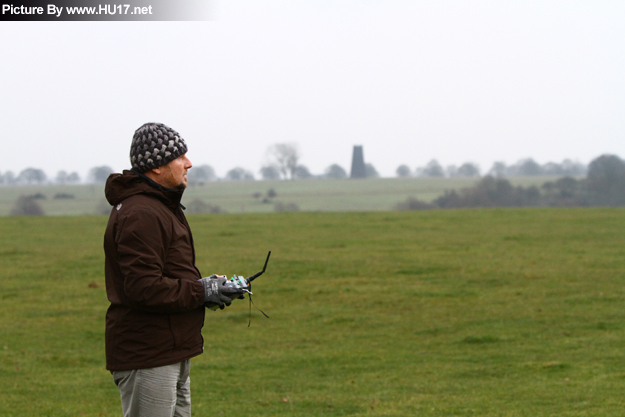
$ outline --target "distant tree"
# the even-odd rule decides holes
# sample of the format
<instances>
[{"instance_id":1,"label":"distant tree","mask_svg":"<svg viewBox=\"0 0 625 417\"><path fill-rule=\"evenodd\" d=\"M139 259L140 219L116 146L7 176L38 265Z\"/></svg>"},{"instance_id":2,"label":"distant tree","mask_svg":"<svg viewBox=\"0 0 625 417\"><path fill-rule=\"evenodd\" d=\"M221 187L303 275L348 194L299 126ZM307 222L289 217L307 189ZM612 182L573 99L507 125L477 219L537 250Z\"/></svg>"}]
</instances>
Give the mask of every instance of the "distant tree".
<instances>
[{"instance_id":1,"label":"distant tree","mask_svg":"<svg viewBox=\"0 0 625 417\"><path fill-rule=\"evenodd\" d=\"M208 165L201 165L199 166L195 166L189 170L187 175L189 184L202 184L208 182L217 180L217 175L212 167Z\"/></svg>"},{"instance_id":2,"label":"distant tree","mask_svg":"<svg viewBox=\"0 0 625 417\"><path fill-rule=\"evenodd\" d=\"M16 182L16 178L13 172L11 171L7 171L2 175L0 175L0 185L14 185Z\"/></svg>"},{"instance_id":3,"label":"distant tree","mask_svg":"<svg viewBox=\"0 0 625 417\"><path fill-rule=\"evenodd\" d=\"M505 163L503 162L494 162L493 166L491 168L488 172L487 175L492 176L498 178L502 178L506 176L506 174L507 168Z\"/></svg>"},{"instance_id":4,"label":"distant tree","mask_svg":"<svg viewBox=\"0 0 625 417\"><path fill-rule=\"evenodd\" d=\"M7 185L15 185L17 181L16 175L11 171L7 171L4 175L5 183Z\"/></svg>"},{"instance_id":5,"label":"distant tree","mask_svg":"<svg viewBox=\"0 0 625 417\"><path fill-rule=\"evenodd\" d=\"M326 168L325 173L324 172L325 177L333 179L343 179L347 178L347 174L346 172L340 165L336 164L333 164Z\"/></svg>"},{"instance_id":6,"label":"distant tree","mask_svg":"<svg viewBox=\"0 0 625 417\"><path fill-rule=\"evenodd\" d=\"M54 181L56 184L63 185L72 184L76 184L80 182L80 178L78 174L75 172L73 172L69 174L65 171L64 170L60 170L57 174Z\"/></svg>"},{"instance_id":7,"label":"distant tree","mask_svg":"<svg viewBox=\"0 0 625 417\"><path fill-rule=\"evenodd\" d=\"M293 178L296 179L309 179L313 177L313 176L305 165L298 165L295 169L293 173Z\"/></svg>"},{"instance_id":8,"label":"distant tree","mask_svg":"<svg viewBox=\"0 0 625 417\"><path fill-rule=\"evenodd\" d=\"M277 193L274 188L270 188L267 192L267 197L269 198L273 198L277 197Z\"/></svg>"},{"instance_id":9,"label":"distant tree","mask_svg":"<svg viewBox=\"0 0 625 417\"><path fill-rule=\"evenodd\" d=\"M502 207L525 206L534 206L539 204L540 200L540 191L536 186L531 186L527 188L519 187L515 187L506 179L485 176L478 184L473 187L463 189L459 191L447 191L441 196L434 200L434 204L441 208L476 207Z\"/></svg>"},{"instance_id":10,"label":"distant tree","mask_svg":"<svg viewBox=\"0 0 625 417\"><path fill-rule=\"evenodd\" d=\"M67 176L66 181L67 184L75 184L73 185L80 183L80 177L78 173L76 172L72 172Z\"/></svg>"},{"instance_id":11,"label":"distant tree","mask_svg":"<svg viewBox=\"0 0 625 417\"><path fill-rule=\"evenodd\" d=\"M480 172L479 168L476 164L468 163L468 162L463 164L458 168L457 172L457 176L462 177L478 177L480 176Z\"/></svg>"},{"instance_id":12,"label":"distant tree","mask_svg":"<svg viewBox=\"0 0 625 417\"><path fill-rule=\"evenodd\" d=\"M511 176L535 176L542 175L542 167L536 162L531 158L519 160L514 166L509 167L507 174Z\"/></svg>"},{"instance_id":13,"label":"distant tree","mask_svg":"<svg viewBox=\"0 0 625 417\"><path fill-rule=\"evenodd\" d=\"M396 169L396 176L400 178L407 178L411 176L411 171L409 167L407 165L403 164Z\"/></svg>"},{"instance_id":14,"label":"distant tree","mask_svg":"<svg viewBox=\"0 0 625 417\"><path fill-rule=\"evenodd\" d=\"M593 205L625 205L625 162L616 155L609 155L605 154L595 159L588 166L587 182L589 195Z\"/></svg>"},{"instance_id":15,"label":"distant tree","mask_svg":"<svg viewBox=\"0 0 625 417\"><path fill-rule=\"evenodd\" d=\"M366 163L365 166L366 177L369 178L377 178L380 176L378 172L372 163Z\"/></svg>"},{"instance_id":16,"label":"distant tree","mask_svg":"<svg viewBox=\"0 0 625 417\"><path fill-rule=\"evenodd\" d=\"M575 206L586 205L584 198L583 183L582 181L578 181L571 177L564 177L552 182L546 182L541 187L544 192L543 199L546 206Z\"/></svg>"},{"instance_id":17,"label":"distant tree","mask_svg":"<svg viewBox=\"0 0 625 417\"><path fill-rule=\"evenodd\" d=\"M586 166L578 162L574 162L569 159L566 159L560 164L553 162L549 162L541 166L542 173L543 175L552 176L581 176L585 174L587 170Z\"/></svg>"},{"instance_id":18,"label":"distant tree","mask_svg":"<svg viewBox=\"0 0 625 417\"><path fill-rule=\"evenodd\" d=\"M619 181L625 174L625 163L619 156L606 154L591 161L588 168L588 179L592 181L612 182Z\"/></svg>"},{"instance_id":19,"label":"distant tree","mask_svg":"<svg viewBox=\"0 0 625 417\"><path fill-rule=\"evenodd\" d=\"M47 177L43 170L34 168L27 168L20 172L17 178L17 182L20 183L29 185L36 184L42 184L46 181Z\"/></svg>"},{"instance_id":20,"label":"distant tree","mask_svg":"<svg viewBox=\"0 0 625 417\"><path fill-rule=\"evenodd\" d=\"M562 175L571 176L577 176L586 175L588 168L584 164L577 162L571 161L570 159L566 159L562 162L561 167L562 171Z\"/></svg>"},{"instance_id":21,"label":"distant tree","mask_svg":"<svg viewBox=\"0 0 625 417\"><path fill-rule=\"evenodd\" d=\"M260 170L261 175L264 180L276 180L280 179L280 172L278 168L274 165L270 165L266 166L263 166Z\"/></svg>"},{"instance_id":22,"label":"distant tree","mask_svg":"<svg viewBox=\"0 0 625 417\"><path fill-rule=\"evenodd\" d=\"M276 166L284 179L294 179L295 172L298 165L298 162L300 157L297 145L292 143L283 143L279 144L275 144L268 149L269 154L273 159Z\"/></svg>"},{"instance_id":23,"label":"distant tree","mask_svg":"<svg viewBox=\"0 0 625 417\"><path fill-rule=\"evenodd\" d=\"M94 167L89 170L88 177L88 182L98 184L104 184L107 180L110 174L114 172L113 169L108 166L97 166L99 167Z\"/></svg>"},{"instance_id":24,"label":"distant tree","mask_svg":"<svg viewBox=\"0 0 625 417\"><path fill-rule=\"evenodd\" d=\"M433 159L424 167L418 168L417 169L418 176L427 177L444 177L445 173L443 167L439 164L437 160Z\"/></svg>"},{"instance_id":25,"label":"distant tree","mask_svg":"<svg viewBox=\"0 0 625 417\"><path fill-rule=\"evenodd\" d=\"M576 196L578 187L578 181L571 177L565 177L557 180L554 184L554 190L557 190L559 198L573 198ZM548 188L546 185L550 183L545 183L542 188Z\"/></svg>"},{"instance_id":26,"label":"distant tree","mask_svg":"<svg viewBox=\"0 0 625 417\"><path fill-rule=\"evenodd\" d=\"M20 196L17 200L13 208L10 213L11 216L43 216L44 212L43 210L36 200L27 196Z\"/></svg>"},{"instance_id":27,"label":"distant tree","mask_svg":"<svg viewBox=\"0 0 625 417\"><path fill-rule=\"evenodd\" d=\"M227 172L226 177L224 177L228 180L233 180L237 181L244 180L254 180L254 176L251 172L240 167L236 167Z\"/></svg>"},{"instance_id":28,"label":"distant tree","mask_svg":"<svg viewBox=\"0 0 625 417\"><path fill-rule=\"evenodd\" d=\"M65 185L67 181L68 174L66 171L62 170L60 171L58 171L56 176L55 179L55 183L59 184L60 185Z\"/></svg>"}]
</instances>

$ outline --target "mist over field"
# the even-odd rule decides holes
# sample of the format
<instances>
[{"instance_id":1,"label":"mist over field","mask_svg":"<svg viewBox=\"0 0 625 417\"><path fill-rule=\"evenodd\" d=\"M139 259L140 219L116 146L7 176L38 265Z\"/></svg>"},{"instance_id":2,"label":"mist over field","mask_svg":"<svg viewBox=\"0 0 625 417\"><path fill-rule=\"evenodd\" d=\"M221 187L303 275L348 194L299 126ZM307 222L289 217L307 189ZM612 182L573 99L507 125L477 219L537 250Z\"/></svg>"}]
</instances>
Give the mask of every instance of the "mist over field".
<instances>
[{"instance_id":1,"label":"mist over field","mask_svg":"<svg viewBox=\"0 0 625 417\"><path fill-rule=\"evenodd\" d=\"M394 177L396 168L404 163L413 171L436 159L443 167L473 163L485 174L498 160L508 165L531 157L541 165L566 159L586 165L602 154L625 155L623 115L625 58L619 51L625 50L625 5L619 1L493 1L327 0L315 1L229 0L215 2L216 20L201 22L9 22L0 26L1 75L7 82L2 89L3 138L20 146L0 156L0 172L38 168L54 179L59 171L77 172L84 182L92 167L107 166L118 172L128 166L128 149L133 132L145 122L162 122L177 130L189 144L189 156L197 166L210 165L221 179L238 166L258 177L268 158L267 149L275 144L296 143L301 147L301 164L318 176L334 163L349 171L353 145L363 145L366 158L383 178Z\"/></svg>"},{"instance_id":2,"label":"mist over field","mask_svg":"<svg viewBox=\"0 0 625 417\"><path fill-rule=\"evenodd\" d=\"M262 179L257 181L252 173L240 167L230 170L225 178L218 178L212 167L205 165L191 168L183 201L188 213L225 213L303 211L375 211L444 209L478 207L556 207L625 206L625 161L615 155L603 155L592 160L588 166L566 160L562 164L552 163L540 165L531 159L522 160L510 167L498 162L483 177L478 167L470 163L444 168L435 160L413 171L403 165L398 167L395 178L380 178L372 163L365 163L361 147L354 147L354 157L349 172L337 164L331 165L322 176L314 176L300 162L296 147L284 144L275 148L275 160L261 169ZM0 215L26 216L57 215L100 215L109 213L110 207L103 195L104 183L112 171L110 167L94 167L89 174L88 185L80 185L78 175L61 172L55 181L48 181L42 170L26 169L17 177L0 175Z\"/></svg>"}]
</instances>

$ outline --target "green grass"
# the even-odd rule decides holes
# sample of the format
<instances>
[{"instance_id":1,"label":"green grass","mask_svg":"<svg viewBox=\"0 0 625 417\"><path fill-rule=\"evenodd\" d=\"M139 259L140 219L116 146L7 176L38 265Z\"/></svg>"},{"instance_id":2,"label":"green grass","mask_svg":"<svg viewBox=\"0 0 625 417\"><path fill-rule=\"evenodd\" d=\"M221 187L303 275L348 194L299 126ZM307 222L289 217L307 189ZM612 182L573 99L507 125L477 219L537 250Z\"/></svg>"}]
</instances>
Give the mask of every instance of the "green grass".
<instances>
[{"instance_id":1,"label":"green grass","mask_svg":"<svg viewBox=\"0 0 625 417\"><path fill-rule=\"evenodd\" d=\"M248 329L248 303L240 300L224 311L208 312L204 332L206 353L192 361L193 416L614 416L623 414L625 382L625 317L624 260L625 209L497 209L412 212L242 214L190 216L197 250L198 266L203 273L251 274L261 269L267 249L273 251L267 273L254 282L255 303L272 318L266 319L255 309ZM105 217L4 218L0 219L0 416L120 416L118 391L104 368L104 316L107 304L103 281L102 239Z\"/></svg>"},{"instance_id":2,"label":"green grass","mask_svg":"<svg viewBox=\"0 0 625 417\"><path fill-rule=\"evenodd\" d=\"M393 209L396 204L412 197L426 201L430 201L441 195L445 190L458 189L474 185L479 180L467 178L440 179L434 178L414 178L408 179L383 178L362 180L310 180L288 181L223 181L191 186L186 190L182 203L187 204L196 199L218 206L229 213L274 212L274 203L295 204L303 211L385 211ZM46 215L88 215L101 214L110 208L105 202L103 185L50 186L12 186L0 187L0 216L8 215L20 195L43 194L46 198L38 201ZM555 178L547 177L519 177L510 180L516 185L540 185ZM269 189L274 189L278 195L268 203L262 203L263 197L254 198L255 192L265 196ZM74 199L53 199L56 194L74 194Z\"/></svg>"}]
</instances>

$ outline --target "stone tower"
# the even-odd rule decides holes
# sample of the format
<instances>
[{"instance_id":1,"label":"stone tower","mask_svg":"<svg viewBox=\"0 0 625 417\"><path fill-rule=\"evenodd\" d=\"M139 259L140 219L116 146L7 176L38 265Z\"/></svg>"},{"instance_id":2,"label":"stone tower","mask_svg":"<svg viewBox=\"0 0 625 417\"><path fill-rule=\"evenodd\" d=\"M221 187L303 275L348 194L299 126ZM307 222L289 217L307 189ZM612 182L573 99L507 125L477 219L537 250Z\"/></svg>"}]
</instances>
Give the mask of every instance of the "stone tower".
<instances>
[{"instance_id":1,"label":"stone tower","mask_svg":"<svg viewBox=\"0 0 625 417\"><path fill-rule=\"evenodd\" d=\"M350 178L366 178L366 172L363 153L363 146L354 146L353 151L352 163L351 170Z\"/></svg>"}]
</instances>

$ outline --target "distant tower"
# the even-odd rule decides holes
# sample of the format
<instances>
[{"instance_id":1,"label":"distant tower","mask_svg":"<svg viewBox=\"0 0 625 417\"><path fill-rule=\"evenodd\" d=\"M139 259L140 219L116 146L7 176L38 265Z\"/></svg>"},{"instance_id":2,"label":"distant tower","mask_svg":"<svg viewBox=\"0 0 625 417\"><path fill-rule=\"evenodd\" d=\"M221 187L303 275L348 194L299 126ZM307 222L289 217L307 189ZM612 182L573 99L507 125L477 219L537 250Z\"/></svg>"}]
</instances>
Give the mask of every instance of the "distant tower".
<instances>
[{"instance_id":1,"label":"distant tower","mask_svg":"<svg viewBox=\"0 0 625 417\"><path fill-rule=\"evenodd\" d=\"M366 172L363 153L363 146L354 146L353 150L353 154L350 178L366 178Z\"/></svg>"}]
</instances>

